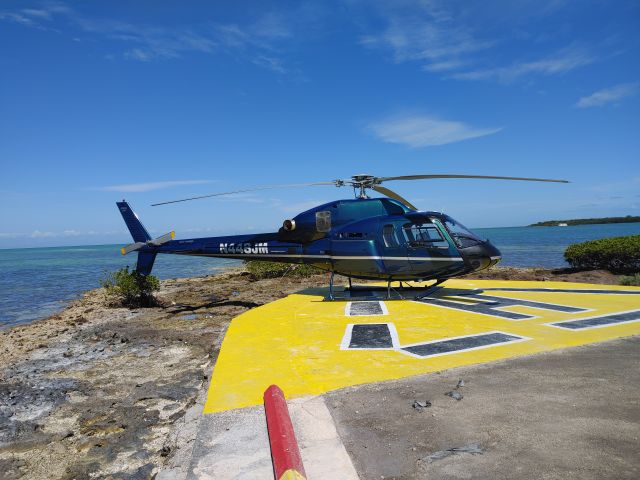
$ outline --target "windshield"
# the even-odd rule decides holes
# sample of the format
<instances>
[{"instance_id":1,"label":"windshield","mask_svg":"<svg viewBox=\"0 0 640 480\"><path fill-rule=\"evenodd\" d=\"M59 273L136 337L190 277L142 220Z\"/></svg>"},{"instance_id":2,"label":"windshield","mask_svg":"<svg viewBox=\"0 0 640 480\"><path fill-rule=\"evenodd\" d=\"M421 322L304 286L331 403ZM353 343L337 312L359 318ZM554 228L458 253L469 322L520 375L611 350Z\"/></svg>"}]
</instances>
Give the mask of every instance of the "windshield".
<instances>
[{"instance_id":1,"label":"windshield","mask_svg":"<svg viewBox=\"0 0 640 480\"><path fill-rule=\"evenodd\" d=\"M450 246L442 236L435 225L430 223L421 223L419 224L408 224L403 227L403 231L406 239L410 247L417 248L425 247L430 248L447 248Z\"/></svg>"},{"instance_id":2,"label":"windshield","mask_svg":"<svg viewBox=\"0 0 640 480\"><path fill-rule=\"evenodd\" d=\"M463 225L450 217L446 217L444 222L445 226L458 246L462 248L473 246L483 242L484 240L479 237Z\"/></svg>"}]
</instances>

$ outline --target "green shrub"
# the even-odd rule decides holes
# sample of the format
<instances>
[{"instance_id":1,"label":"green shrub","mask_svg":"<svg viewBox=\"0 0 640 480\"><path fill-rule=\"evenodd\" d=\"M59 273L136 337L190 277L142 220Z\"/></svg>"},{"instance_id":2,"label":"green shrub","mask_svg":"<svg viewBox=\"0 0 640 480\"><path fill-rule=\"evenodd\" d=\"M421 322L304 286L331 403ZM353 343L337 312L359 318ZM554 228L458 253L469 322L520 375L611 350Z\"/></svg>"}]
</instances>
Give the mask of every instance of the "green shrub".
<instances>
[{"instance_id":1,"label":"green shrub","mask_svg":"<svg viewBox=\"0 0 640 480\"><path fill-rule=\"evenodd\" d=\"M132 308L157 306L157 301L152 293L160 289L160 283L158 278L152 275L143 275L134 270L130 272L127 266L115 272L107 273L100 283L105 289L108 295L114 304Z\"/></svg>"},{"instance_id":2,"label":"green shrub","mask_svg":"<svg viewBox=\"0 0 640 480\"><path fill-rule=\"evenodd\" d=\"M615 273L623 273L632 274L640 271L640 235L633 236L618 237L589 241L577 244L571 245L565 250L565 258L569 264L575 268L584 269L605 269Z\"/></svg>"},{"instance_id":3,"label":"green shrub","mask_svg":"<svg viewBox=\"0 0 640 480\"><path fill-rule=\"evenodd\" d=\"M620 281L620 285L631 286L640 286L640 273L636 273L635 275L629 276L624 276Z\"/></svg>"},{"instance_id":4,"label":"green shrub","mask_svg":"<svg viewBox=\"0 0 640 480\"><path fill-rule=\"evenodd\" d=\"M320 273L319 270L309 265L301 264L289 264L276 262L258 261L250 260L252 261L245 261L245 265L248 271L254 279L279 278L286 276L303 277L308 277Z\"/></svg>"}]
</instances>

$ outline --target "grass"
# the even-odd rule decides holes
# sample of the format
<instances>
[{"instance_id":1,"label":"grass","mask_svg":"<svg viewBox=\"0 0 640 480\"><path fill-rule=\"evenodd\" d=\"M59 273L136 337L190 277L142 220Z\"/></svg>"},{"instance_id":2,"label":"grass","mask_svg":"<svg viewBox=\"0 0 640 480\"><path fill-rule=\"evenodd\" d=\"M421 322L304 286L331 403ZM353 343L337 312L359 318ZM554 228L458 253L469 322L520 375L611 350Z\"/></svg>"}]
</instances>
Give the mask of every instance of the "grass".
<instances>
[{"instance_id":1,"label":"grass","mask_svg":"<svg viewBox=\"0 0 640 480\"><path fill-rule=\"evenodd\" d=\"M620 281L620 285L631 286L640 286L640 273L636 273L636 274L630 276L626 276L622 277Z\"/></svg>"},{"instance_id":2,"label":"grass","mask_svg":"<svg viewBox=\"0 0 640 480\"><path fill-rule=\"evenodd\" d=\"M159 290L160 286L159 279L152 275L143 275L135 271L129 271L128 266L114 272L107 273L101 281L101 286L105 289L111 304L115 306L121 306L130 308L149 307L157 306L158 303L153 293Z\"/></svg>"},{"instance_id":3,"label":"grass","mask_svg":"<svg viewBox=\"0 0 640 480\"><path fill-rule=\"evenodd\" d=\"M286 276L293 277L309 277L322 272L320 270L308 265L300 264L288 264L276 262L256 261L245 261L245 267L254 279L281 278Z\"/></svg>"}]
</instances>

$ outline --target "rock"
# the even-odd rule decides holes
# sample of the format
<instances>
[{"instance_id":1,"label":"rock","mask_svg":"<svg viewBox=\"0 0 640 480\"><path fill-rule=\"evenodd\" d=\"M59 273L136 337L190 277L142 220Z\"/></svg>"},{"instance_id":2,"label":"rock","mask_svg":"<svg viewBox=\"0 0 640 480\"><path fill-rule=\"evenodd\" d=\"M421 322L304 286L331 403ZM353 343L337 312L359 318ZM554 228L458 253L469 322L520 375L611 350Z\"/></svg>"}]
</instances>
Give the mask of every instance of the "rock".
<instances>
[{"instance_id":1,"label":"rock","mask_svg":"<svg viewBox=\"0 0 640 480\"><path fill-rule=\"evenodd\" d=\"M427 400L423 401L421 401L415 400L412 405L412 407L418 411L421 411L426 408L431 407L431 402Z\"/></svg>"},{"instance_id":2,"label":"rock","mask_svg":"<svg viewBox=\"0 0 640 480\"><path fill-rule=\"evenodd\" d=\"M451 391L444 394L446 395L458 401L459 401L463 399L463 395L459 392L455 390Z\"/></svg>"},{"instance_id":3,"label":"rock","mask_svg":"<svg viewBox=\"0 0 640 480\"><path fill-rule=\"evenodd\" d=\"M422 459L425 463L431 463L434 461L442 459L455 454L465 453L474 454L472 455L485 453L479 443L470 443L460 447L454 447L444 450L436 452Z\"/></svg>"}]
</instances>

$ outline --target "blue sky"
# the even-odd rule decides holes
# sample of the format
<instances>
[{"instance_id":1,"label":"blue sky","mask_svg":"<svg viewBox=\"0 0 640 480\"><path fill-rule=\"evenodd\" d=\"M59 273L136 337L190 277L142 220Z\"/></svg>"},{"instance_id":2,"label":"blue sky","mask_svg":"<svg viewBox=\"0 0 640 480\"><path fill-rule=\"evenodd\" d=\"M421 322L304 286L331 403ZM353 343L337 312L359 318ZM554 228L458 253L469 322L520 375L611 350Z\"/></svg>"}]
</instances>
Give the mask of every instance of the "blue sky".
<instances>
[{"instance_id":1,"label":"blue sky","mask_svg":"<svg viewBox=\"0 0 640 480\"><path fill-rule=\"evenodd\" d=\"M179 238L276 230L284 219L324 201L351 197L351 190L331 187L265 191L161 207L148 206L157 201L261 185L323 181L364 173L383 176L428 173L452 173L563 178L571 180L571 185L464 180L439 180L385 183L424 210L443 210L471 227L522 225L545 219L640 214L640 3L633 1L468 1L186 2L31 2L0 2L0 247L113 243L130 241L114 202L125 197L154 234L175 229Z\"/></svg>"}]
</instances>

